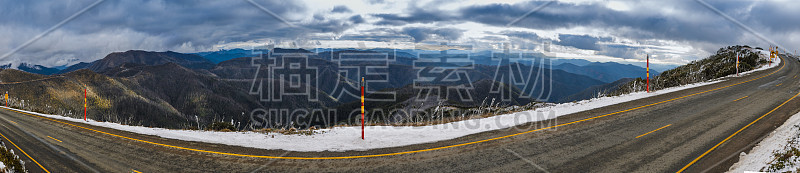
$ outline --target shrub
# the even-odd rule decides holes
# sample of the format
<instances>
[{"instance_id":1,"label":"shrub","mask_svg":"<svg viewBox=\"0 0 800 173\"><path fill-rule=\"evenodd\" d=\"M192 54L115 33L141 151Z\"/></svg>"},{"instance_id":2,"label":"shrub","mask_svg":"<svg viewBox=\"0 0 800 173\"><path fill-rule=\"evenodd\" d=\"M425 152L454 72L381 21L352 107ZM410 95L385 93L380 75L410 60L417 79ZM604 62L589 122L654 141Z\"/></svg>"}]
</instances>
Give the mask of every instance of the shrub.
<instances>
[{"instance_id":1,"label":"shrub","mask_svg":"<svg viewBox=\"0 0 800 173\"><path fill-rule=\"evenodd\" d=\"M223 130L232 131L236 131L235 126L229 122L215 122L213 123L207 127L207 130L220 131L225 131Z\"/></svg>"},{"instance_id":2,"label":"shrub","mask_svg":"<svg viewBox=\"0 0 800 173\"><path fill-rule=\"evenodd\" d=\"M0 145L0 162L2 162L9 170L13 169L13 172L27 172L22 164L22 163L19 157L14 154L12 150L6 148L4 144L3 143L1 147Z\"/></svg>"}]
</instances>

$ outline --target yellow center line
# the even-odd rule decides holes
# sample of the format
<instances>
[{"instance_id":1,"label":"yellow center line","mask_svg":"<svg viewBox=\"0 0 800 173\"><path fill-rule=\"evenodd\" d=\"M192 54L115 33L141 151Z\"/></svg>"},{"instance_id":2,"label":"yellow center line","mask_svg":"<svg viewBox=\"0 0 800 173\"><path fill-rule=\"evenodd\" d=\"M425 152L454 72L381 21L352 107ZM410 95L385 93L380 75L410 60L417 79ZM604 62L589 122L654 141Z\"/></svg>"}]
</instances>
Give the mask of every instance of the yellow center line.
<instances>
[{"instance_id":1,"label":"yellow center line","mask_svg":"<svg viewBox=\"0 0 800 173\"><path fill-rule=\"evenodd\" d=\"M135 170L132 169L131 171L135 173L142 173L142 172Z\"/></svg>"},{"instance_id":2,"label":"yellow center line","mask_svg":"<svg viewBox=\"0 0 800 173\"><path fill-rule=\"evenodd\" d=\"M329 159L344 159L365 158L389 156L417 153L439 150L469 145L502 139L544 130L551 129L574 124L600 118L640 109L685 98L722 89L738 85L760 79L771 75L781 70L785 67L785 62L780 68L768 74L752 79L745 81L700 92L649 104L624 110L606 114L583 119L570 122L542 128L487 139L445 146L440 147L392 153L365 155L344 156L324 157L301 157L279 156L257 155L241 154L213 151L190 148L165 144L139 139L119 135L93 129L42 116L7 108L8 107L0 107L1 108L22 114L40 118L67 125L111 136L149 144L171 148L206 153L234 156L257 158L284 159L316 160Z\"/></svg>"},{"instance_id":3,"label":"yellow center line","mask_svg":"<svg viewBox=\"0 0 800 173\"><path fill-rule=\"evenodd\" d=\"M46 136L49 138L59 142L63 142L62 141L54 138L50 136Z\"/></svg>"},{"instance_id":4,"label":"yellow center line","mask_svg":"<svg viewBox=\"0 0 800 173\"><path fill-rule=\"evenodd\" d=\"M669 124L667 125L654 130L638 136L634 138L639 138L649 134L665 128L671 126L671 124Z\"/></svg>"},{"instance_id":5,"label":"yellow center line","mask_svg":"<svg viewBox=\"0 0 800 173\"><path fill-rule=\"evenodd\" d=\"M1 133L0 132L0 136L1 136L7 141L13 145L26 156L35 163L42 169L46 172L49 173L50 173L49 171L42 166L39 162L34 159L23 150L16 145L16 144L6 137Z\"/></svg>"},{"instance_id":6,"label":"yellow center line","mask_svg":"<svg viewBox=\"0 0 800 173\"><path fill-rule=\"evenodd\" d=\"M780 84L775 85L775 86L779 86L783 84L782 83Z\"/></svg>"},{"instance_id":7,"label":"yellow center line","mask_svg":"<svg viewBox=\"0 0 800 173\"><path fill-rule=\"evenodd\" d=\"M749 96L746 96L733 100L735 102L748 97Z\"/></svg>"},{"instance_id":8,"label":"yellow center line","mask_svg":"<svg viewBox=\"0 0 800 173\"><path fill-rule=\"evenodd\" d=\"M9 120L9 122L13 123L14 124L18 124L16 122Z\"/></svg>"},{"instance_id":9,"label":"yellow center line","mask_svg":"<svg viewBox=\"0 0 800 173\"><path fill-rule=\"evenodd\" d=\"M677 172L678 173L679 173L685 170L706 155L736 135L747 128L773 112L787 103L795 98L799 95L800 95L800 92L799 92L792 97L776 107L765 114L756 119L740 129L721 141L711 148L696 158Z\"/></svg>"}]
</instances>

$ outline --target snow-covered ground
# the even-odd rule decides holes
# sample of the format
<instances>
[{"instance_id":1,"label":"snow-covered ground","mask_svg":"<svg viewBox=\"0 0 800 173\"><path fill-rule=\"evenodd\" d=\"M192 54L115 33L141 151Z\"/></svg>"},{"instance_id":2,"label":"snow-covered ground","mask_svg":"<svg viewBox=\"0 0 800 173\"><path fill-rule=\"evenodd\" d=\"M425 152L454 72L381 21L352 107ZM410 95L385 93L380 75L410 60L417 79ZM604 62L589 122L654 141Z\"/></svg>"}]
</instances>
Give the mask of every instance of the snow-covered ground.
<instances>
[{"instance_id":1,"label":"snow-covered ground","mask_svg":"<svg viewBox=\"0 0 800 173\"><path fill-rule=\"evenodd\" d=\"M328 129L321 129L322 133L311 135L286 135L274 133L267 134L252 132L222 132L187 130L176 130L123 125L109 122L86 121L57 115L50 115L24 111L52 118L84 123L142 134L161 136L165 138L240 146L267 149L279 149L291 151L336 151L363 150L411 145L451 139L482 132L503 129L530 122L543 121L542 125L555 125L553 118L574 113L658 95L715 83L723 81L727 78L670 88L649 93L639 92L618 96L597 98L570 103L564 103L538 109L483 118L460 121L443 124L422 126L367 126L365 132L366 140L360 139L361 127L336 127ZM759 71L777 66L775 64L771 67L762 67L752 71ZM530 130L547 126L540 125L536 127L525 127Z\"/></svg>"},{"instance_id":2,"label":"snow-covered ground","mask_svg":"<svg viewBox=\"0 0 800 173\"><path fill-rule=\"evenodd\" d=\"M798 113L789 118L784 124L779 127L755 146L749 153L742 153L738 162L733 165L728 172L733 172L738 173L748 171L767 171L770 164L777 162L774 153L786 153L791 147L800 148L800 121L800 113ZM794 171L800 168L800 161L797 155L789 159L794 159L794 165L789 165L782 169L772 171L774 172L779 172Z\"/></svg>"}]
</instances>

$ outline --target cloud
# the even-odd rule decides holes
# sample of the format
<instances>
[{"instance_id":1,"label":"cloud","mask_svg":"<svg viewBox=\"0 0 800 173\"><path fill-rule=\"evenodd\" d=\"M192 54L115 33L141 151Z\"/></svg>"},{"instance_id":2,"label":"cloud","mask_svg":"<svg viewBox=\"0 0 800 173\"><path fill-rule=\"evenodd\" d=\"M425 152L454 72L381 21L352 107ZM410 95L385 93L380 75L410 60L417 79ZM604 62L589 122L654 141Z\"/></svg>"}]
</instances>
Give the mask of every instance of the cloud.
<instances>
[{"instance_id":1,"label":"cloud","mask_svg":"<svg viewBox=\"0 0 800 173\"><path fill-rule=\"evenodd\" d=\"M591 28L597 31L609 33L613 36L639 40L655 39L722 44L733 44L737 43L750 34L735 24L703 6L693 1L626 1L628 5L632 6L631 10L622 11L609 8L604 1L586 2L582 3L556 2L552 3L538 11L530 11L548 2L545 1L531 1L511 4L494 3L490 4L470 5L454 10L439 10L412 6L406 14L388 14L374 15L380 19L376 24L383 25L404 25L417 23L458 22L476 22L489 25L503 27L517 19L521 19L511 26L541 30L559 30L579 28ZM764 28L763 32L770 31L781 31L785 34L796 33L800 26L793 22L800 20L800 10L789 8L783 8L780 2L761 1L757 2L725 1L708 1L711 5L736 19L742 20L746 25L757 28ZM770 38L782 38L780 35Z\"/></svg>"},{"instance_id":2,"label":"cloud","mask_svg":"<svg viewBox=\"0 0 800 173\"><path fill-rule=\"evenodd\" d=\"M606 45L602 50L598 52L599 53L597 54L604 55L626 59L641 59L639 55L645 54L639 47L635 47L622 45Z\"/></svg>"},{"instance_id":3,"label":"cloud","mask_svg":"<svg viewBox=\"0 0 800 173\"><path fill-rule=\"evenodd\" d=\"M652 51L645 45L624 48L620 47L607 48L597 42L624 42L637 45L650 40L669 42L670 46L688 50L662 52L661 57L669 57L670 63L682 63L704 57L720 47L731 45L745 44L763 47L774 42L785 47L800 47L800 26L794 21L800 21L800 10L787 6L785 1L741 1L705 0L714 8L737 21L732 21L701 4L694 1L624 1L626 8L613 7L606 1L583 1L579 3L556 1L537 11L531 11L549 2L546 1L530 1L514 3L484 3L470 4L466 3L454 8L432 8L430 4L417 5L415 1L409 4L403 13L372 15L377 19L374 24L384 26L444 26L463 23L478 23L491 27L525 29L540 31L551 34L555 33L561 41L552 43L587 50L594 50L601 54L625 57L630 57L643 51ZM506 36L510 39L534 38L532 42L541 41L530 35L524 36L519 33L493 33ZM745 26L754 29L754 34L735 23L740 22ZM496 38L480 35L473 38L481 39ZM524 40L505 40L524 44ZM600 39L585 35L603 35ZM569 35L557 35L565 30ZM757 35L763 35L766 39Z\"/></svg>"},{"instance_id":4,"label":"cloud","mask_svg":"<svg viewBox=\"0 0 800 173\"><path fill-rule=\"evenodd\" d=\"M559 40L560 40L557 44L565 46L570 46L581 49L592 50L600 50L603 48L597 42L608 42L613 40L609 37L595 37L587 35L577 35L563 34L559 34Z\"/></svg>"},{"instance_id":5,"label":"cloud","mask_svg":"<svg viewBox=\"0 0 800 173\"><path fill-rule=\"evenodd\" d=\"M231 42L243 42L266 38L271 39L292 39L316 33L341 32L352 27L354 23L364 23L363 18L353 16L349 18L333 19L315 15L310 21L305 19L311 15L304 3L295 1L261 0L254 1L276 15L274 16L245 1L213 1L200 3L186 0L163 1L131 0L129 1L105 1L92 8L38 41L14 54L9 59L48 65L64 65L51 62L52 55L62 56L66 59L78 59L78 61L91 61L101 58L114 51L122 51L134 49L151 50L172 50L193 51L213 49L215 44ZM0 33L4 41L0 41L0 52L8 52L30 39L94 2L93 0L78 0L74 1L0 1L0 19L3 23ZM337 7L337 11L348 11L346 7ZM294 27L282 22L282 19L290 22ZM77 47L72 45L83 45L87 47ZM5 38L15 38L10 41Z\"/></svg>"},{"instance_id":6,"label":"cloud","mask_svg":"<svg viewBox=\"0 0 800 173\"><path fill-rule=\"evenodd\" d=\"M537 34L533 32L519 31L510 31L506 30L499 33L499 34L504 35L509 37L523 39L533 41L541 41L542 39Z\"/></svg>"},{"instance_id":7,"label":"cloud","mask_svg":"<svg viewBox=\"0 0 800 173\"><path fill-rule=\"evenodd\" d=\"M351 10L346 6L340 5L336 6L335 6L331 12L334 13L350 13L353 11Z\"/></svg>"},{"instance_id":8,"label":"cloud","mask_svg":"<svg viewBox=\"0 0 800 173\"><path fill-rule=\"evenodd\" d=\"M381 4L385 3L385 0L366 0L371 4Z\"/></svg>"},{"instance_id":9,"label":"cloud","mask_svg":"<svg viewBox=\"0 0 800 173\"><path fill-rule=\"evenodd\" d=\"M352 23L357 24L364 23L365 21L365 19L360 15L355 15L349 18L349 19Z\"/></svg>"},{"instance_id":10,"label":"cloud","mask_svg":"<svg viewBox=\"0 0 800 173\"><path fill-rule=\"evenodd\" d=\"M637 57L644 52L651 53L653 46L669 46L691 49L668 52L670 61L678 62L704 57L703 52L714 52L718 47L739 44L767 47L763 40L694 1L625 1L626 8L616 8L601 0L576 3L556 1L538 11L530 12L548 1L530 1L510 3L470 2L448 3L444 1L404 1L365 0L361 2L333 2L319 3L299 1L255 0L277 16L273 16L245 1L213 1L200 3L188 0L131 0L127 1L105 1L40 40L3 61L10 60L59 65L99 59L111 52L134 49L153 50L178 50L187 52L213 49L217 46L229 43L263 40L293 40L326 35L342 35L342 39L385 41L465 41L473 43L488 43L507 42L524 47L546 42L605 55L624 58ZM7 52L95 1L93 0L72 0L68 1L0 1L0 52ZM716 0L705 0L711 5L771 40L788 47L800 47L800 26L794 21L800 21L800 11L780 1L757 1L751 2ZM522 19L512 25L505 26L516 19ZM281 21L289 21L293 27Z\"/></svg>"},{"instance_id":11,"label":"cloud","mask_svg":"<svg viewBox=\"0 0 800 173\"><path fill-rule=\"evenodd\" d=\"M421 8L411 8L409 14L391 14L387 13L379 14L374 14L372 15L381 19L381 20L374 24L379 25L391 25L396 26L409 24L416 23L422 23L445 22L451 20L452 16L447 12L435 10L429 10Z\"/></svg>"}]
</instances>

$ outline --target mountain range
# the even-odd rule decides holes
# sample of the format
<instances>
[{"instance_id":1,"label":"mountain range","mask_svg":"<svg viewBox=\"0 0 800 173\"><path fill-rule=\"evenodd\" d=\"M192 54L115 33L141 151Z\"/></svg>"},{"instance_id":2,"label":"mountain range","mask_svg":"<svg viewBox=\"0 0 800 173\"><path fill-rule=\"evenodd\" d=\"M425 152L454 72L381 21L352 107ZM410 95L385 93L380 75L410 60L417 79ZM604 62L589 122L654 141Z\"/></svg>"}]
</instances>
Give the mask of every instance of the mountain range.
<instances>
[{"instance_id":1,"label":"mountain range","mask_svg":"<svg viewBox=\"0 0 800 173\"><path fill-rule=\"evenodd\" d=\"M0 80L6 82L35 80L8 88L16 100L27 100L26 105L47 113L75 116L74 112L80 112L80 88L87 87L91 107L88 116L95 120L171 128L188 128L220 121L251 124L250 112L257 109L271 109L300 110L307 108L336 110L335 114L325 115L319 124L335 123L348 119L359 103L357 94L357 85L361 78L354 72L376 64L365 61L343 61L340 55L359 54L369 55L361 58L381 58L393 60L371 72L385 75L369 75L369 81L380 81L368 84L367 99L388 99L387 93L396 93L389 101L372 101L372 109L423 109L438 105L462 107L475 107L495 102L499 105L523 105L533 102L560 102L586 98L587 90L602 88L614 78L625 78L636 77L644 70L635 66L612 63L590 63L579 66L564 62L549 69L536 65L520 63L500 63L496 65L473 64L466 66L450 63L438 64L459 69L461 73L453 73L446 68L442 71L434 67L419 67L419 59L407 52L396 53L356 50L323 51L316 53L300 49L276 49L270 53L288 55L276 58L260 58L229 56L217 64L201 55L223 55L214 53L188 54L173 52L154 52L135 50L111 53L102 59L92 62L75 64L57 72L50 72L46 75L32 74L12 69L0 70ZM277 78L268 66L277 67L281 63L315 67L316 73L308 79L318 83L305 83L293 78ZM269 101L271 87L284 88L280 92L295 93L316 93L315 99L310 101L307 95L285 95L278 101ZM513 76L522 72L541 72L533 82L511 83ZM301 114L282 113L280 117L270 117L270 124L286 124L288 119L308 118ZM414 80L422 73L439 82L429 82L422 85ZM468 58L461 55L443 55L447 58ZM309 58L298 59L291 57L302 53ZM471 96L467 102L462 99L465 94ZM19 70L37 72L26 67ZM496 74L510 74L505 77ZM461 87L469 90L458 91Z\"/></svg>"},{"instance_id":2,"label":"mountain range","mask_svg":"<svg viewBox=\"0 0 800 173\"><path fill-rule=\"evenodd\" d=\"M628 64L622 64L611 62L594 62L589 64L579 66L571 63L564 63L557 65L553 66L553 69L558 69L563 70L570 73L578 74L591 77L598 80L608 83L616 81L620 79L627 78L646 78L646 69L636 66ZM654 77L660 73L651 69L649 74Z\"/></svg>"},{"instance_id":3,"label":"mountain range","mask_svg":"<svg viewBox=\"0 0 800 173\"><path fill-rule=\"evenodd\" d=\"M17 69L19 70L37 74L49 75L54 74L59 72L60 70L56 68L47 67L40 65L31 64L25 63L21 63L15 66L13 65L15 64L8 64L0 66L0 69Z\"/></svg>"},{"instance_id":4,"label":"mountain range","mask_svg":"<svg viewBox=\"0 0 800 173\"><path fill-rule=\"evenodd\" d=\"M237 49L223 50L213 51L207 52L191 53L193 54L201 56L216 64L232 59L244 57L252 57L257 55L257 53L254 53L253 50L247 50L239 48L235 48Z\"/></svg>"}]
</instances>

